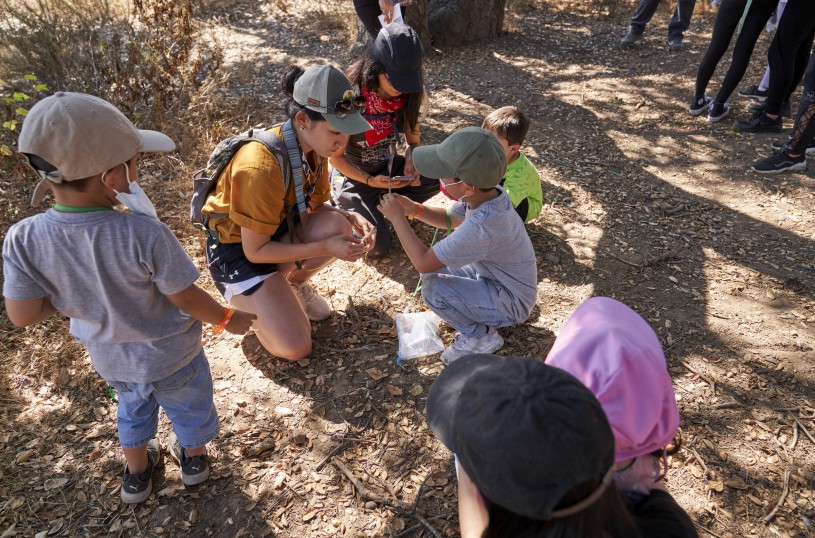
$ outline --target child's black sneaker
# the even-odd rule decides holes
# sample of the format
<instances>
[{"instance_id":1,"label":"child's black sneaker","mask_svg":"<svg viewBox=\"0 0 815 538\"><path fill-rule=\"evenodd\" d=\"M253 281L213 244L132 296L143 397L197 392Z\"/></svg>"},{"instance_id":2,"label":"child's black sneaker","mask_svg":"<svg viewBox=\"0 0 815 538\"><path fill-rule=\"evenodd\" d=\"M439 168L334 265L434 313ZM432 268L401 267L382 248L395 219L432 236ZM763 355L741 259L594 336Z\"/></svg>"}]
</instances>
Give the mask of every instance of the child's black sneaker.
<instances>
[{"instance_id":1,"label":"child's black sneaker","mask_svg":"<svg viewBox=\"0 0 815 538\"><path fill-rule=\"evenodd\" d=\"M152 491L152 474L156 467L158 467L161 460L161 447L158 439L154 438L147 443L147 449L148 467L143 473L130 473L126 462L124 467L123 481L120 493L121 500L125 503L131 504L140 503L146 500L150 495Z\"/></svg>"},{"instance_id":2,"label":"child's black sneaker","mask_svg":"<svg viewBox=\"0 0 815 538\"><path fill-rule=\"evenodd\" d=\"M691 102L690 106L688 110L692 116L698 116L702 114L707 111L710 105L714 101L710 96L704 95L703 97L698 99L694 97Z\"/></svg>"},{"instance_id":3,"label":"child's black sneaker","mask_svg":"<svg viewBox=\"0 0 815 538\"><path fill-rule=\"evenodd\" d=\"M749 85L751 86L746 86L739 89L738 94L739 96L746 97L760 101L765 101L768 95L768 90L760 90L758 85Z\"/></svg>"},{"instance_id":4,"label":"child's black sneaker","mask_svg":"<svg viewBox=\"0 0 815 538\"><path fill-rule=\"evenodd\" d=\"M753 164L751 168L754 171L765 174L775 174L790 171L803 171L807 169L806 156L803 154L797 157L792 157L784 151L776 151L769 156Z\"/></svg>"},{"instance_id":5,"label":"child's black sneaker","mask_svg":"<svg viewBox=\"0 0 815 538\"><path fill-rule=\"evenodd\" d=\"M209 459L207 455L187 457L174 432L171 432L168 441L171 456L174 462L180 466L182 482L187 486L193 486L201 483L207 480L210 475L210 470Z\"/></svg>"},{"instance_id":6,"label":"child's black sneaker","mask_svg":"<svg viewBox=\"0 0 815 538\"><path fill-rule=\"evenodd\" d=\"M783 150L790 139L788 138L783 140L776 140L772 142L771 147L775 150ZM810 155L811 156L815 155L815 138L808 143L808 144L805 150L806 155Z\"/></svg>"}]
</instances>

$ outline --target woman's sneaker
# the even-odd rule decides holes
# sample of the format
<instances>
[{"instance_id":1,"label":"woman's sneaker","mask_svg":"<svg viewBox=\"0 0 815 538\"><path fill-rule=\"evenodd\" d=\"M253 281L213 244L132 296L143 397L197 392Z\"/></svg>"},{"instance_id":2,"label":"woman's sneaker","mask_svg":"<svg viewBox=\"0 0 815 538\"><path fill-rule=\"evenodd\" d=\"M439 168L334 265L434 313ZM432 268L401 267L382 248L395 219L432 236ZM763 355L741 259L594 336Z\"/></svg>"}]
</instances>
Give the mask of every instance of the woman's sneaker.
<instances>
[{"instance_id":1,"label":"woman's sneaker","mask_svg":"<svg viewBox=\"0 0 815 538\"><path fill-rule=\"evenodd\" d=\"M690 106L688 110L692 116L698 116L702 114L707 111L710 105L714 101L710 96L705 95L701 98L697 99L694 97L691 102Z\"/></svg>"},{"instance_id":2,"label":"woman's sneaker","mask_svg":"<svg viewBox=\"0 0 815 538\"><path fill-rule=\"evenodd\" d=\"M147 449L148 467L143 473L130 473L127 463L125 463L123 477L123 481L120 493L121 500L125 503L130 504L140 503L148 499L152 491L152 474L156 467L158 467L161 460L161 447L158 439L154 438L147 442Z\"/></svg>"},{"instance_id":3,"label":"woman's sneaker","mask_svg":"<svg viewBox=\"0 0 815 538\"><path fill-rule=\"evenodd\" d=\"M452 345L441 354L441 358L444 364L448 365L459 358L466 355L478 353L492 353L504 346L504 341L495 328L489 328L486 334L480 337L468 337L461 334Z\"/></svg>"},{"instance_id":4,"label":"woman's sneaker","mask_svg":"<svg viewBox=\"0 0 815 538\"><path fill-rule=\"evenodd\" d=\"M209 459L207 455L187 457L174 432L171 432L168 441L170 448L170 453L173 460L180 467L182 482L187 486L193 486L201 483L207 480L210 475L210 470Z\"/></svg>"},{"instance_id":5,"label":"woman's sneaker","mask_svg":"<svg viewBox=\"0 0 815 538\"><path fill-rule=\"evenodd\" d=\"M720 121L726 118L730 115L730 107L729 103L720 104L722 103L713 102L709 108L709 112L707 117L708 121L715 123Z\"/></svg>"},{"instance_id":6,"label":"woman's sneaker","mask_svg":"<svg viewBox=\"0 0 815 538\"><path fill-rule=\"evenodd\" d=\"M790 139L788 138L784 140L776 140L772 142L771 147L775 150L783 150ZM810 141L805 150L806 155L810 155L811 156L815 155L815 139Z\"/></svg>"},{"instance_id":7,"label":"woman's sneaker","mask_svg":"<svg viewBox=\"0 0 815 538\"><path fill-rule=\"evenodd\" d=\"M739 96L746 97L760 101L765 101L768 95L768 90L760 90L758 85L749 85L751 86L746 86L739 89L738 94Z\"/></svg>"},{"instance_id":8,"label":"woman's sneaker","mask_svg":"<svg viewBox=\"0 0 815 538\"><path fill-rule=\"evenodd\" d=\"M784 151L776 151L766 158L754 163L751 168L754 171L765 174L775 174L790 171L803 171L807 169L806 156L807 155L803 154L797 157L792 157Z\"/></svg>"},{"instance_id":9,"label":"woman's sneaker","mask_svg":"<svg viewBox=\"0 0 815 538\"><path fill-rule=\"evenodd\" d=\"M331 308L327 301L306 281L301 283L290 283L293 290L308 318L312 321L321 321L330 317L331 313Z\"/></svg>"}]
</instances>

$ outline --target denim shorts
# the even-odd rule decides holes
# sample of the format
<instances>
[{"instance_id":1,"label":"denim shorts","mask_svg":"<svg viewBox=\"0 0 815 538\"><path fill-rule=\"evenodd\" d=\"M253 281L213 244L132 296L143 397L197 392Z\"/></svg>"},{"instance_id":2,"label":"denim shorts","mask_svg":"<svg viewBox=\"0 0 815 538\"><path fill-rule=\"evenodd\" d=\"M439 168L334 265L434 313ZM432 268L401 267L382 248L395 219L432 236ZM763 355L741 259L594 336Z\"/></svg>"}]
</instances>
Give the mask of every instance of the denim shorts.
<instances>
[{"instance_id":1,"label":"denim shorts","mask_svg":"<svg viewBox=\"0 0 815 538\"><path fill-rule=\"evenodd\" d=\"M169 419L182 447L187 448L196 448L204 445L216 437L219 430L219 421L213 399L213 385L209 365L203 349L189 364L164 379L149 383L135 383L115 381L107 381L118 393L117 423L120 443L123 448L138 448L157 435L159 407L163 408Z\"/></svg>"}]
</instances>

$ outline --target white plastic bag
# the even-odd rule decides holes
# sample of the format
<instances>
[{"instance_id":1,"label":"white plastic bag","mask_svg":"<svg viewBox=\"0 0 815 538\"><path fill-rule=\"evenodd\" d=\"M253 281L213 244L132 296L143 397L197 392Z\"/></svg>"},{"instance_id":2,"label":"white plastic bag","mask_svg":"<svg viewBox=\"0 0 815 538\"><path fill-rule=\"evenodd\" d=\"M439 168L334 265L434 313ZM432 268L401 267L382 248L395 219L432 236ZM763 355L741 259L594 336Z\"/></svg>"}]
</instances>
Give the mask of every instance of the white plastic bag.
<instances>
[{"instance_id":1,"label":"white plastic bag","mask_svg":"<svg viewBox=\"0 0 815 538\"><path fill-rule=\"evenodd\" d=\"M399 348L398 355L398 362L405 360L438 353L444 350L444 345L438 333L441 320L432 310L414 313L404 313L396 317Z\"/></svg>"}]
</instances>

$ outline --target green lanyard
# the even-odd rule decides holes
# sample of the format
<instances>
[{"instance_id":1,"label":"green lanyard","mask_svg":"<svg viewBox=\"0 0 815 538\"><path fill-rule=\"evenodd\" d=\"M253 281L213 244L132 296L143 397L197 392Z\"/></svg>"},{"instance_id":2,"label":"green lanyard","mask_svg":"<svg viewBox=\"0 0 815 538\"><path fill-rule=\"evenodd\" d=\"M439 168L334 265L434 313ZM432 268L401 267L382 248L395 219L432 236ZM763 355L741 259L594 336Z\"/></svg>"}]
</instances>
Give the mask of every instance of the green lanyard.
<instances>
[{"instance_id":1,"label":"green lanyard","mask_svg":"<svg viewBox=\"0 0 815 538\"><path fill-rule=\"evenodd\" d=\"M98 212L99 211L114 210L112 207L92 206L93 207L81 207L67 206L57 203L54 204L54 209L62 212L73 213Z\"/></svg>"}]
</instances>

